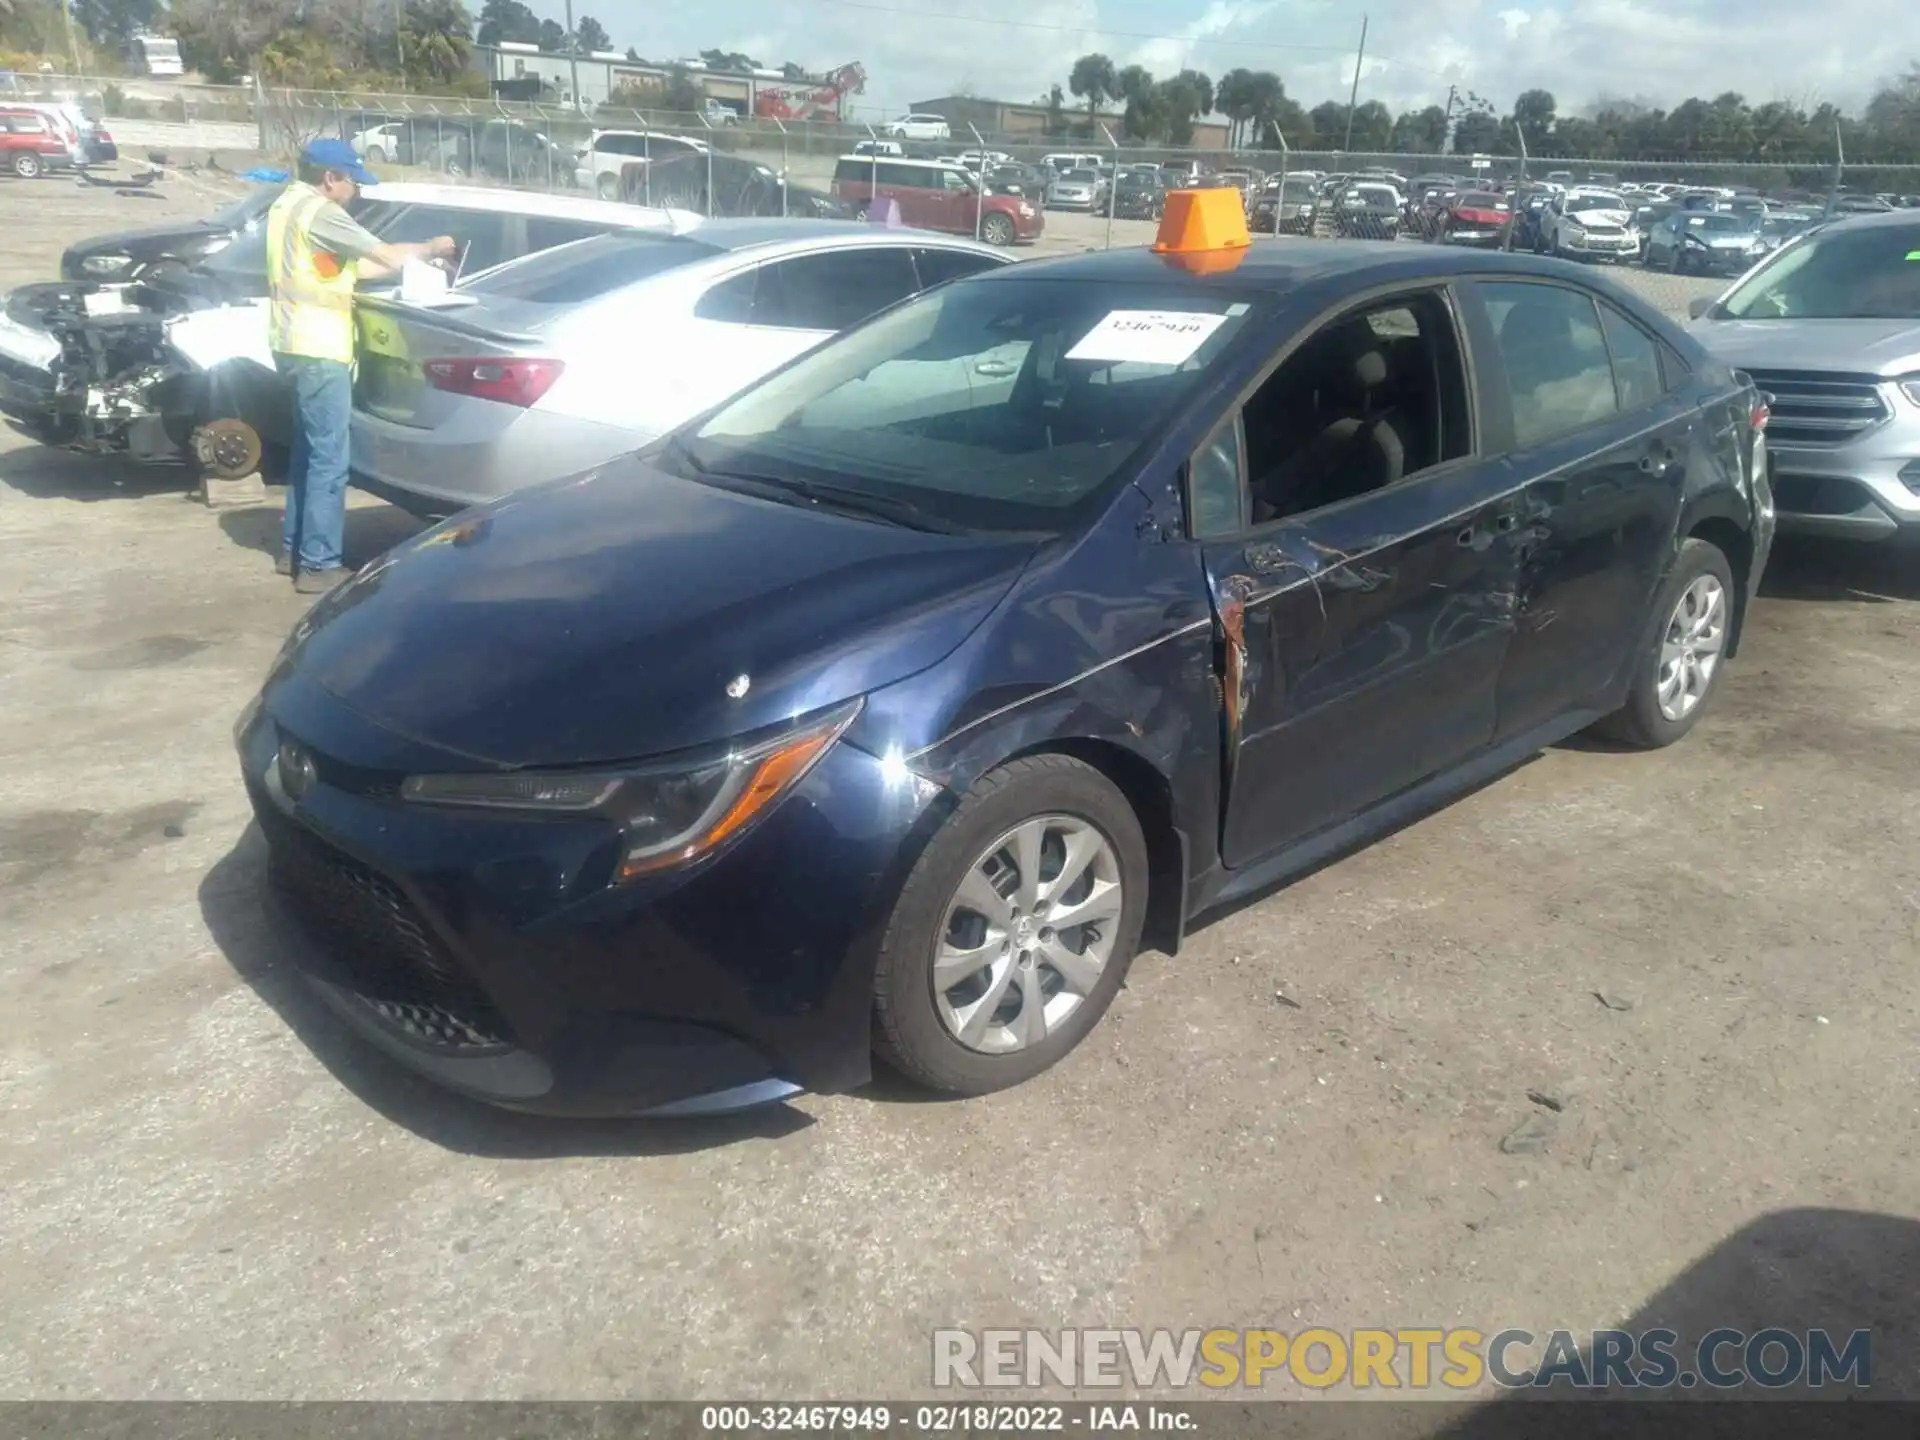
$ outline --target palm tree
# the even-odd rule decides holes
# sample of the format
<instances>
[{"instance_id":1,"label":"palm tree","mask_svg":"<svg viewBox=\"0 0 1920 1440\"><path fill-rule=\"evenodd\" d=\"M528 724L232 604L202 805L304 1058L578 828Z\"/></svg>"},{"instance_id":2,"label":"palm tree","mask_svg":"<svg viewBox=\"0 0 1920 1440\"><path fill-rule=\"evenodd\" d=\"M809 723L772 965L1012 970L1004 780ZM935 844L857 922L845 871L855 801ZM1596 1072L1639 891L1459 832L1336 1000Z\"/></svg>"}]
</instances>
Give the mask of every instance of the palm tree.
<instances>
[{"instance_id":1,"label":"palm tree","mask_svg":"<svg viewBox=\"0 0 1920 1440\"><path fill-rule=\"evenodd\" d=\"M1104 54L1094 53L1081 56L1074 64L1068 82L1070 91L1077 97L1085 97L1088 103L1090 135L1096 125L1101 104L1118 92L1118 81L1112 60Z\"/></svg>"},{"instance_id":2,"label":"palm tree","mask_svg":"<svg viewBox=\"0 0 1920 1440\"><path fill-rule=\"evenodd\" d=\"M1242 128L1252 117L1252 96L1253 74L1246 69L1237 67L1221 77L1214 90L1215 108L1227 116L1229 123L1229 148L1238 149Z\"/></svg>"},{"instance_id":3,"label":"palm tree","mask_svg":"<svg viewBox=\"0 0 1920 1440\"><path fill-rule=\"evenodd\" d=\"M1249 77L1246 102L1251 132L1245 143L1250 147L1260 147L1269 144L1269 131L1277 123L1281 105L1286 99L1284 87L1279 77L1271 72L1255 72Z\"/></svg>"}]
</instances>

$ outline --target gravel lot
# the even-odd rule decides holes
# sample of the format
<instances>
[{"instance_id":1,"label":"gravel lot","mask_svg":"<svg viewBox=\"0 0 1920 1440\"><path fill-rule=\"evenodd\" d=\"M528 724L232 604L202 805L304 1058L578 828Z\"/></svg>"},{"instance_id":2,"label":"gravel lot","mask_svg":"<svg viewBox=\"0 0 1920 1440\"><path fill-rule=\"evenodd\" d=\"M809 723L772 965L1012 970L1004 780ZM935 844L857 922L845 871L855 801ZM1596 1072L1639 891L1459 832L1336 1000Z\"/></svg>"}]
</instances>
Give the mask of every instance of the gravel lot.
<instances>
[{"instance_id":1,"label":"gravel lot","mask_svg":"<svg viewBox=\"0 0 1920 1440\"><path fill-rule=\"evenodd\" d=\"M236 775L227 729L303 604L270 570L275 509L215 515L182 499L182 475L56 453L0 431L0 1104L0 1397L319 1398L898 1396L926 1393L935 1325L1575 1326L1679 1316L1689 1325L1875 1327L1875 1389L1919 1393L1920 1157L1913 1145L1920 1003L1920 567L1892 555L1786 547L1713 712L1689 741L1654 756L1560 747L1449 809L1199 930L1177 960L1145 955L1107 1021L1072 1062L1014 1092L964 1104L918 1103L889 1085L716 1123L577 1125L516 1118L457 1101L397 1073L339 1034L288 975L257 905L263 858ZM62 183L0 185L0 288L50 273L61 245L88 233L212 208L212 185L181 179L144 201ZM353 510L349 549L362 560L413 528L383 505ZM1623 275L1677 309L1689 293L1664 278ZM1048 249L1095 236L1062 220ZM1538 1143L1501 1148L1525 1121Z\"/></svg>"}]
</instances>

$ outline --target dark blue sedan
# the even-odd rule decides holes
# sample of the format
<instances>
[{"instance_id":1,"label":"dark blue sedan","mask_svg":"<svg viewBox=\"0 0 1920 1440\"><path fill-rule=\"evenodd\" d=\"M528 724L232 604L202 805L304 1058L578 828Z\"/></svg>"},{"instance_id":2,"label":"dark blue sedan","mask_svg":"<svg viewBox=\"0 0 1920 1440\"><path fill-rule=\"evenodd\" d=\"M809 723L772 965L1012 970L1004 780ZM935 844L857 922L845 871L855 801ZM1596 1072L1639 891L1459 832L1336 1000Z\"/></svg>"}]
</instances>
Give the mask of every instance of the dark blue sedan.
<instances>
[{"instance_id":1,"label":"dark blue sedan","mask_svg":"<svg viewBox=\"0 0 1920 1440\"><path fill-rule=\"evenodd\" d=\"M1128 250L1013 266L932 291L817 349L636 457L463 514L369 566L303 620L236 734L276 889L311 937L296 958L340 1015L406 1065L469 1094L512 1107L573 1114L690 1113L861 1085L875 1058L936 1090L974 1094L1025 1080L1063 1057L1098 1023L1142 945L1174 954L1195 917L1266 888L1592 725L1640 747L1675 742L1697 722L1735 646L1772 539L1762 396L1656 313L1584 270L1529 256L1304 242L1187 256Z\"/></svg>"}]
</instances>

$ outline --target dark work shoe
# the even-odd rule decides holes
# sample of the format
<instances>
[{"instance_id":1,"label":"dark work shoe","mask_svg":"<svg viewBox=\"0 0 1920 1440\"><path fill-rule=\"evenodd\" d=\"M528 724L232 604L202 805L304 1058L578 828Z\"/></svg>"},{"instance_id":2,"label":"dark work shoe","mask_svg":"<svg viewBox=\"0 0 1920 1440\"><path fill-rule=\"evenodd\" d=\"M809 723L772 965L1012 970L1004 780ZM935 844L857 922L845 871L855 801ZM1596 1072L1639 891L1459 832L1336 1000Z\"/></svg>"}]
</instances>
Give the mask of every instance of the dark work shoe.
<instances>
[{"instance_id":1,"label":"dark work shoe","mask_svg":"<svg viewBox=\"0 0 1920 1440\"><path fill-rule=\"evenodd\" d=\"M345 566L336 566L324 570L314 571L302 570L294 579L294 588L299 594L320 595L330 591L344 581L350 573Z\"/></svg>"},{"instance_id":2,"label":"dark work shoe","mask_svg":"<svg viewBox=\"0 0 1920 1440\"><path fill-rule=\"evenodd\" d=\"M275 573L280 576L291 577L294 571L291 553L283 549L277 552L275 563Z\"/></svg>"}]
</instances>

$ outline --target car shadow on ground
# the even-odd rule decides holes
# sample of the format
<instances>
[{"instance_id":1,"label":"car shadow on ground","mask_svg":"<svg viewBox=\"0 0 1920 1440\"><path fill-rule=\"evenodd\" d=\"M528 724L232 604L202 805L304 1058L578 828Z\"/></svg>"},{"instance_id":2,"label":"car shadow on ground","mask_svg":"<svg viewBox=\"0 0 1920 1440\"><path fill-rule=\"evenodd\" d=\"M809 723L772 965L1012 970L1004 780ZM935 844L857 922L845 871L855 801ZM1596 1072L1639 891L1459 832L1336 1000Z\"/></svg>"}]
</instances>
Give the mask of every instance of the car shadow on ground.
<instances>
[{"instance_id":1,"label":"car shadow on ground","mask_svg":"<svg viewBox=\"0 0 1920 1440\"><path fill-rule=\"evenodd\" d=\"M11 432L35 443L25 448L0 451L0 483L29 498L90 501L128 499L175 492L185 501L194 481L186 466L176 463L140 464L121 457L85 454L39 443L31 433L9 422Z\"/></svg>"},{"instance_id":2,"label":"car shadow on ground","mask_svg":"<svg viewBox=\"0 0 1920 1440\"><path fill-rule=\"evenodd\" d=\"M1870 604L1920 600L1920 548L1910 543L1886 542L1853 543L1787 535L1777 540L1762 583L1761 597L1788 600L1841 600Z\"/></svg>"},{"instance_id":3,"label":"car shadow on ground","mask_svg":"<svg viewBox=\"0 0 1920 1440\"><path fill-rule=\"evenodd\" d=\"M1914 1434L1913 1401L1920 1396L1920 1222L1892 1215L1810 1207L1770 1213L1732 1233L1617 1327L1636 1336L1661 1328L1675 1333L1668 1347L1677 1364L1674 1384L1638 1391L1575 1389L1568 1378L1545 1387L1514 1389L1432 1431L1437 1440L1488 1440L1505 1436L1584 1440L1587 1436L1792 1437ZM1842 1358L1855 1331L1867 1331L1868 1380L1844 1366L1819 1389L1800 1382L1770 1389L1752 1383L1715 1391L1695 1367L1702 1339L1723 1328L1750 1337L1772 1328L1794 1333L1804 1349L1809 1331L1824 1331ZM1724 1370L1752 1367L1744 1343L1719 1345L1711 1358ZM1788 1349L1774 1342L1761 1362L1778 1374L1787 1370ZM1568 1375L1593 1372L1592 1342L1588 1338ZM1541 1345L1515 1350L1518 1371L1539 1363ZM1905 1401L1897 1410L1872 1402ZM1638 1356L1628 1368L1644 1374Z\"/></svg>"},{"instance_id":4,"label":"car shadow on ground","mask_svg":"<svg viewBox=\"0 0 1920 1440\"><path fill-rule=\"evenodd\" d=\"M201 911L210 936L236 972L347 1090L381 1116L450 1151L487 1158L546 1159L576 1156L656 1156L686 1153L743 1141L781 1139L813 1124L811 1117L789 1105L770 1105L735 1115L667 1120L579 1120L519 1114L472 1101L413 1076L347 1029L302 979L290 957L307 940L267 896L266 846L257 826L250 823L232 850L211 868L199 887Z\"/></svg>"},{"instance_id":5,"label":"car shadow on ground","mask_svg":"<svg viewBox=\"0 0 1920 1440\"><path fill-rule=\"evenodd\" d=\"M347 565L356 567L370 561L427 528L427 523L390 504L351 504L346 512L343 549ZM239 547L277 556L282 538L284 491L276 491L270 504L220 512L219 523L224 533Z\"/></svg>"}]
</instances>

